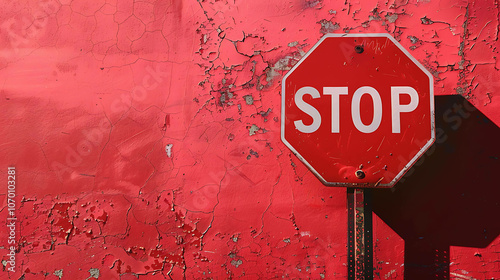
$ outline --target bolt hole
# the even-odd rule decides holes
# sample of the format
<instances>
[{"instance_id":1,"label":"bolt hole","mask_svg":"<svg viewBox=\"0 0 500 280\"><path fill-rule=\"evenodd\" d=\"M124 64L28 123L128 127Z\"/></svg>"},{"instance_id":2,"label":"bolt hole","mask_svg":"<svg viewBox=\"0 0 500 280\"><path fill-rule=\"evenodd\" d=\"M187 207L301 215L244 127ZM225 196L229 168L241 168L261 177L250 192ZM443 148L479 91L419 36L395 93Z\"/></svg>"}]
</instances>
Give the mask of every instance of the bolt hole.
<instances>
[{"instance_id":1,"label":"bolt hole","mask_svg":"<svg viewBox=\"0 0 500 280\"><path fill-rule=\"evenodd\" d=\"M362 45L356 45L354 49L356 53L363 53L364 49Z\"/></svg>"},{"instance_id":2,"label":"bolt hole","mask_svg":"<svg viewBox=\"0 0 500 280\"><path fill-rule=\"evenodd\" d=\"M359 179L361 179L365 178L365 174L362 170L358 170L355 172L355 176Z\"/></svg>"}]
</instances>

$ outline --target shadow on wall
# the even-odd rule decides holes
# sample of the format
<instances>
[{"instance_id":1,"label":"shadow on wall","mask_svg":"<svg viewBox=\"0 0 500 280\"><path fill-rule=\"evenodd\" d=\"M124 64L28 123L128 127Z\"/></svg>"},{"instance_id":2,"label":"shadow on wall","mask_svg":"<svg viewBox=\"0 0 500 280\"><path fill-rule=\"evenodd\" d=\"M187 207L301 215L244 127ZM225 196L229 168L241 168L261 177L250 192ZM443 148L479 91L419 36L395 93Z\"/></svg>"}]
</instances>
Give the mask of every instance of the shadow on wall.
<instances>
[{"instance_id":1,"label":"shadow on wall","mask_svg":"<svg viewBox=\"0 0 500 280\"><path fill-rule=\"evenodd\" d=\"M428 151L393 189L373 191L373 211L405 240L405 279L449 279L449 246L486 247L500 234L500 224L497 217L500 212L500 129L461 95L435 97L436 115L436 142Z\"/></svg>"}]
</instances>

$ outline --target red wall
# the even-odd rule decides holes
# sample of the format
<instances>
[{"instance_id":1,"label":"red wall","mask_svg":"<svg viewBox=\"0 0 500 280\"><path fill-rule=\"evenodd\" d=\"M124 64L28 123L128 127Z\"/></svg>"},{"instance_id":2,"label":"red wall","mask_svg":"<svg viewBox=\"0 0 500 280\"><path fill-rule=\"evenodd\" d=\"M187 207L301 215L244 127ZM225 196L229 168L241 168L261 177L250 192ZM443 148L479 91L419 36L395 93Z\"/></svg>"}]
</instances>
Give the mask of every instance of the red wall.
<instances>
[{"instance_id":1,"label":"red wall","mask_svg":"<svg viewBox=\"0 0 500 280\"><path fill-rule=\"evenodd\" d=\"M319 0L261 1L182 1L44 0L40 1L2 1L0 13L0 156L2 179L0 194L0 251L3 262L2 279L84 279L91 277L102 279L300 278L327 279L347 279L346 190L341 188L326 188L280 141L281 77L326 33L390 33L435 76L435 95L462 94L499 128L500 120L499 6L497 1L325 1ZM500 240L496 231L482 248L450 246L450 279L500 279ZM374 217L374 253L375 279L404 279L405 241L382 220ZM8 216L8 166L15 166L15 272L9 272ZM482 213L494 221L499 214ZM492 177L488 182L498 186L498 181Z\"/></svg>"}]
</instances>

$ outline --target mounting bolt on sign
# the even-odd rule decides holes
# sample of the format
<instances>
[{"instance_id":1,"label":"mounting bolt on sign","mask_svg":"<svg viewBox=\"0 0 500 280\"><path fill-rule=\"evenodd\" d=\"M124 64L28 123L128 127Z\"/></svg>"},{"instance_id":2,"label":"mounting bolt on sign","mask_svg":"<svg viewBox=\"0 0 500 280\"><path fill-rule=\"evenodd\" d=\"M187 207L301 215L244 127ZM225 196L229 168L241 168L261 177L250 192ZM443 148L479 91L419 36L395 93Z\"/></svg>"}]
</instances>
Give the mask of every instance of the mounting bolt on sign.
<instances>
[{"instance_id":1,"label":"mounting bolt on sign","mask_svg":"<svg viewBox=\"0 0 500 280\"><path fill-rule=\"evenodd\" d=\"M282 140L294 153L325 185L332 186L363 188L391 188L432 144L435 138L434 117L433 79L431 74L415 59L389 34L327 34L284 76L282 83Z\"/></svg>"}]
</instances>

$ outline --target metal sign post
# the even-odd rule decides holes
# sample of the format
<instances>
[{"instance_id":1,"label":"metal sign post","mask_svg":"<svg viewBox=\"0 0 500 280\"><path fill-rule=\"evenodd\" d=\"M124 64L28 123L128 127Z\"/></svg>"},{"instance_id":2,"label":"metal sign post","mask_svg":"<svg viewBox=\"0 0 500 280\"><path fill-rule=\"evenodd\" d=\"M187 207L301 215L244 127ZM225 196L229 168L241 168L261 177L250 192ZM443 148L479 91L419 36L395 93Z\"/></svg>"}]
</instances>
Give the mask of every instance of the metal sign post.
<instances>
[{"instance_id":1,"label":"metal sign post","mask_svg":"<svg viewBox=\"0 0 500 280\"><path fill-rule=\"evenodd\" d=\"M373 280L373 251L372 216L371 193L371 189L361 189L347 188L347 195L348 219L348 280Z\"/></svg>"}]
</instances>

